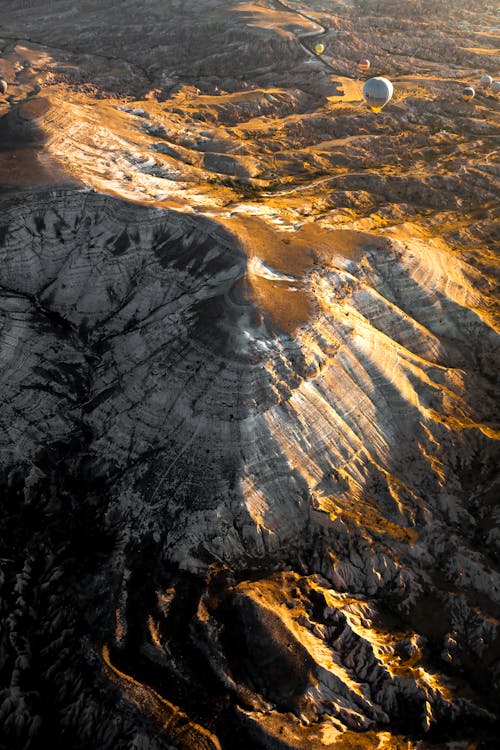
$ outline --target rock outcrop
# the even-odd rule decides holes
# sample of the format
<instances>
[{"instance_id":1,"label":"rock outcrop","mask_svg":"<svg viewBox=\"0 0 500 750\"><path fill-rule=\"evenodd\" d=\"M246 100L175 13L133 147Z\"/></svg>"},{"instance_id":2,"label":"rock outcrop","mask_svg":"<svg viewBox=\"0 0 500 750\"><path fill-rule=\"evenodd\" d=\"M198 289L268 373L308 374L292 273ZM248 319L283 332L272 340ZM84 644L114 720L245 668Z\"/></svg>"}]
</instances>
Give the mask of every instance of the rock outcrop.
<instances>
[{"instance_id":1,"label":"rock outcrop","mask_svg":"<svg viewBox=\"0 0 500 750\"><path fill-rule=\"evenodd\" d=\"M235 227L172 211L127 206L117 199L71 189L32 194L29 216L17 193L5 206L2 219L2 358L3 364L2 465L6 474L25 472L21 490L30 499L62 464L81 474L103 502L99 512L111 550L99 564L90 589L107 588L111 595L97 606L99 636L105 643L108 674L137 682L181 648L183 660L194 661L174 624L173 646L162 591L170 585L168 570L178 571L181 592L172 599L192 633L193 648L216 682L248 712L293 714L307 726L319 722L317 745L326 731L369 730L392 721L413 732L463 716L482 722L493 719L491 712L452 681L453 669L463 670L464 613L475 612L469 646L490 660L498 637L494 619L500 602L500 575L491 564L495 540L486 541L481 530L489 510L475 499L489 491L495 434L489 418L495 406L488 374L493 369L495 339L488 300L473 290L474 269L448 254L443 244L405 241L348 231L301 230L287 242L270 247L254 219L251 241ZM434 646L424 620L430 597L451 621ZM159 713L150 694L133 700L155 716ZM199 667L180 663L181 678L188 683ZM384 624L389 612L399 620L397 635ZM306 729L300 747L313 746L312 730ZM235 580L217 592L223 574ZM482 679L494 690L495 671ZM206 595L189 579L206 582Z\"/></svg>"}]
</instances>

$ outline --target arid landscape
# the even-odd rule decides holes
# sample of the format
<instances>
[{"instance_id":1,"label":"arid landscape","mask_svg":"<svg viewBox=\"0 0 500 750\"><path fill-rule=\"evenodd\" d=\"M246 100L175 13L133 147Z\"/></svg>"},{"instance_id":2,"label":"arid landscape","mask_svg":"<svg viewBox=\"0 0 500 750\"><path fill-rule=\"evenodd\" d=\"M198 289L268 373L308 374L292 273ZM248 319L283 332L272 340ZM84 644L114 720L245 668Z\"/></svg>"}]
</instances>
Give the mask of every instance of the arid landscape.
<instances>
[{"instance_id":1,"label":"arid landscape","mask_svg":"<svg viewBox=\"0 0 500 750\"><path fill-rule=\"evenodd\" d=\"M498 249L500 234L500 94L479 85L482 75L500 79L500 21L494 4L432 0L258 0L249 3L224 0L2 0L0 10L0 76L8 86L0 105L0 750L497 750L500 746L500 566ZM395 95L377 115L363 101L363 84L374 75L392 80ZM463 86L474 86L474 99L463 101ZM363 58L371 60L368 73L357 70Z\"/></svg>"}]
</instances>

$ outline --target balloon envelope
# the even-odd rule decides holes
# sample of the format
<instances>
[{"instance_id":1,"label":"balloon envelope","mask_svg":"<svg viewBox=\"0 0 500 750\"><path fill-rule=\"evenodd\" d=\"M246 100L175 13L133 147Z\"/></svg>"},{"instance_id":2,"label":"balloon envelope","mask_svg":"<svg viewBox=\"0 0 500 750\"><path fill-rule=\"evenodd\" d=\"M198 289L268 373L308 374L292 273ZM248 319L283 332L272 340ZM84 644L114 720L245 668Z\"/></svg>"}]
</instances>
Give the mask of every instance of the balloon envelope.
<instances>
[{"instance_id":1,"label":"balloon envelope","mask_svg":"<svg viewBox=\"0 0 500 750\"><path fill-rule=\"evenodd\" d=\"M367 104L374 112L378 112L386 105L393 95L393 85L388 79L381 77L375 77L367 80L363 87L362 94Z\"/></svg>"},{"instance_id":2,"label":"balloon envelope","mask_svg":"<svg viewBox=\"0 0 500 750\"><path fill-rule=\"evenodd\" d=\"M498 94L496 93L500 93L500 81L493 81L492 85L491 86L493 93Z\"/></svg>"},{"instance_id":3,"label":"balloon envelope","mask_svg":"<svg viewBox=\"0 0 500 750\"><path fill-rule=\"evenodd\" d=\"M319 43L315 45L315 52L318 54L322 54L324 51L324 45L320 43Z\"/></svg>"},{"instance_id":4,"label":"balloon envelope","mask_svg":"<svg viewBox=\"0 0 500 750\"><path fill-rule=\"evenodd\" d=\"M474 88L470 86L465 86L462 92L462 98L466 101L468 101L475 97L475 92Z\"/></svg>"},{"instance_id":5,"label":"balloon envelope","mask_svg":"<svg viewBox=\"0 0 500 750\"><path fill-rule=\"evenodd\" d=\"M8 87L7 83L4 79L0 79L0 93L5 95L7 93Z\"/></svg>"},{"instance_id":6,"label":"balloon envelope","mask_svg":"<svg viewBox=\"0 0 500 750\"><path fill-rule=\"evenodd\" d=\"M485 75L481 77L480 82L482 88L485 89L489 88L492 85L493 81L492 77L488 75Z\"/></svg>"},{"instance_id":7,"label":"balloon envelope","mask_svg":"<svg viewBox=\"0 0 500 750\"><path fill-rule=\"evenodd\" d=\"M370 67L370 61L367 59L362 59L358 64L358 69L361 71L367 71Z\"/></svg>"}]
</instances>

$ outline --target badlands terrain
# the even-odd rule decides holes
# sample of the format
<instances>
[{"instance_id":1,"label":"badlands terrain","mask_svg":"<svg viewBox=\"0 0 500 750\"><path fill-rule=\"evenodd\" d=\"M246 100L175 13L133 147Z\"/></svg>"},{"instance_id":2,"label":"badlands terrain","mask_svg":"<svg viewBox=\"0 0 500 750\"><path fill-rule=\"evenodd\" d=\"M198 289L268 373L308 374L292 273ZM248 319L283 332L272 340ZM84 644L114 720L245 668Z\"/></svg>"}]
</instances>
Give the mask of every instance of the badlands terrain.
<instances>
[{"instance_id":1,"label":"badlands terrain","mask_svg":"<svg viewBox=\"0 0 500 750\"><path fill-rule=\"evenodd\" d=\"M494 6L483 2L286 0L140 0L2 0L0 10L0 75L9 85L0 112L0 749L90 750L494 750L500 746L500 579L498 383L499 97L478 88L482 74L500 77L500 25ZM394 97L378 116L365 108L357 62L370 58L370 75L384 75L394 82ZM460 99L466 82L478 91L472 103Z\"/></svg>"}]
</instances>

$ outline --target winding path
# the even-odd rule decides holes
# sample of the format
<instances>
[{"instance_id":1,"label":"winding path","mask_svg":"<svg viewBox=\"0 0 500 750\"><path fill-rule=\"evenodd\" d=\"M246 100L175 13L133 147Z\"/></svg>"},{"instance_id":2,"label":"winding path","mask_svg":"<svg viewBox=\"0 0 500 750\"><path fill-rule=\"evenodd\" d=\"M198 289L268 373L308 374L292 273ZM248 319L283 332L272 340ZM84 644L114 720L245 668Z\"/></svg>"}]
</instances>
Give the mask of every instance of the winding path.
<instances>
[{"instance_id":1,"label":"winding path","mask_svg":"<svg viewBox=\"0 0 500 750\"><path fill-rule=\"evenodd\" d=\"M335 72L337 72L333 66L324 59L322 55L319 55L313 52L302 40L308 38L319 38L328 34L328 28L320 23L314 18L310 16L306 13L300 10L295 9L282 0L272 0L275 6L288 12L297 15L314 24L321 30L319 31L310 31L299 34L297 36L300 45L309 57L319 60L324 66Z\"/></svg>"},{"instance_id":2,"label":"winding path","mask_svg":"<svg viewBox=\"0 0 500 750\"><path fill-rule=\"evenodd\" d=\"M315 24L319 29L319 31L310 31L296 34L300 45L309 57L319 61L326 67L334 72L338 75L338 71L329 63L325 59L322 55L319 55L312 51L302 40L308 38L319 38L328 35L328 28L306 13L300 10L295 9L283 0L271 0L276 7L299 16L310 22ZM292 194L298 191L309 189L314 186L336 178L332 176L319 179L315 182L304 185L300 185L269 193L264 193L265 196L269 197L277 195L283 195ZM345 176L343 175L337 175L336 177Z\"/></svg>"}]
</instances>

